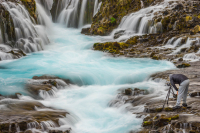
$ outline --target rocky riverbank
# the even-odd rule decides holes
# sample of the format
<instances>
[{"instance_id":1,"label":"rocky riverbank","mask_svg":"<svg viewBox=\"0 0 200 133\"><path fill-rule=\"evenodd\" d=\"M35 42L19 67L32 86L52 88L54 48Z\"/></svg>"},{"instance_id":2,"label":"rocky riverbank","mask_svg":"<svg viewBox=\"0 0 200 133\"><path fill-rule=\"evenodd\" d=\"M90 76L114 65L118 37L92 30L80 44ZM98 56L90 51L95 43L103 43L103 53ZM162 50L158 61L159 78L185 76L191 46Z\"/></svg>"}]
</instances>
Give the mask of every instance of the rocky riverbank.
<instances>
[{"instance_id":1,"label":"rocky riverbank","mask_svg":"<svg viewBox=\"0 0 200 133\"><path fill-rule=\"evenodd\" d=\"M136 88L130 88L122 90L118 95L118 100L111 104L123 103L126 104L131 104L132 107L126 108L136 114L138 118L143 118L143 123L141 127L140 131L132 131L139 133L199 133L200 121L200 101L199 96L200 92L199 85L200 69L199 71L200 65L200 61L196 62L190 62L191 67L177 69L173 70L169 70L164 72L161 72L151 75L150 80L157 82L167 83L169 74L183 74L188 76L190 83L188 94L188 98L187 103L192 108L187 108L181 107L183 108L176 110L171 109L176 103L176 98L170 97L168 106L166 103L165 108L163 108L165 97L159 97L164 94L152 92L151 90L144 90ZM138 110L138 108L144 106L141 111L134 111L134 109ZM163 84L166 89L166 93L169 87Z\"/></svg>"},{"instance_id":2,"label":"rocky riverbank","mask_svg":"<svg viewBox=\"0 0 200 133\"><path fill-rule=\"evenodd\" d=\"M68 120L70 115L66 110L60 110L44 106L43 104L35 100L36 99L44 99L55 96L55 92L59 89L63 89L70 85L71 83L70 81L66 79L62 79L58 77L54 76L46 75L42 75L44 76L34 76L33 79L30 79L25 87L25 91L26 89L29 93L33 97L25 96L19 93L15 93L15 95L9 96L4 96L0 95L0 132L5 133L13 133L17 132L24 133L41 132L58 133L69 133L71 129L70 127L68 128L59 128L62 124L62 120L64 119ZM31 98L34 97L35 99Z\"/></svg>"},{"instance_id":3,"label":"rocky riverbank","mask_svg":"<svg viewBox=\"0 0 200 133\"><path fill-rule=\"evenodd\" d=\"M127 39L116 42L95 43L92 49L106 52L115 57L124 56L130 58L150 58L156 60L166 60L170 61L176 65L178 69L157 73L151 76L151 80L157 81L167 82L169 74L185 74L190 80L190 86L188 94L188 104L192 108L182 108L178 110L173 110L172 108L176 102L176 98L170 98L168 107L167 105L163 110L164 98L166 97L159 98L159 94L152 93L151 91L142 90L137 88L129 88L124 90L118 95L117 99L113 104L119 103L130 104L134 108L144 107L143 111L135 112L132 110L138 117L143 118L143 123L140 131L133 131L131 132L148 133L199 133L200 121L199 107L200 103L199 98L199 90L200 64L199 57L200 51L199 49L200 45L199 23L200 19L198 15L200 14L198 7L200 6L199 1L182 1L177 2L170 1L175 4L171 8L167 8L162 11L159 11L149 23L151 25L157 26L157 33L153 33L141 35L135 35ZM117 39L125 34L125 30L122 30L114 33L113 39ZM166 93L168 89L166 85Z\"/></svg>"}]
</instances>

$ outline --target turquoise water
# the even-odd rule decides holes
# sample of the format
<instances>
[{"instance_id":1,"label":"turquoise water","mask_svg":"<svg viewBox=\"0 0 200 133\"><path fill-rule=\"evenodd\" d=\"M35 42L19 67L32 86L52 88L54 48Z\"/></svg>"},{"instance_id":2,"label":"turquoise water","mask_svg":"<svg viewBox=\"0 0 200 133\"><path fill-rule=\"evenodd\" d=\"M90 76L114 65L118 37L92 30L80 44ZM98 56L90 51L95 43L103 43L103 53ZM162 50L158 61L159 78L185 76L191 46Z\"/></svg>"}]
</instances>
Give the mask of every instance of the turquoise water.
<instances>
[{"instance_id":1,"label":"turquoise water","mask_svg":"<svg viewBox=\"0 0 200 133\"><path fill-rule=\"evenodd\" d=\"M73 127L74 131L80 133L122 133L130 131L132 129L138 129L141 124L141 120L135 118L135 115L125 111L125 106L121 106L120 108L109 107L108 103L115 98L118 89L122 88L133 87L146 88L153 87L155 84L151 82L145 81L149 75L155 72L162 71L175 68L172 63L165 61L157 61L149 59L137 59L121 57L117 58L110 56L105 53L91 50L92 45L96 42L104 40L102 37L93 37L82 35L80 34L80 30L76 29L68 29L55 25L51 34L49 32L49 37L52 43L50 45L46 46L44 51L31 54L18 60L10 61L4 61L0 62L0 94L12 94L18 92L26 95L26 92L23 87L26 81L36 75L50 74L69 79L74 83L78 84L78 86L74 85L64 90L59 91L56 98L49 99L42 102L47 106L56 107L54 108L64 109L72 113L76 120L75 124Z\"/></svg>"}]
</instances>

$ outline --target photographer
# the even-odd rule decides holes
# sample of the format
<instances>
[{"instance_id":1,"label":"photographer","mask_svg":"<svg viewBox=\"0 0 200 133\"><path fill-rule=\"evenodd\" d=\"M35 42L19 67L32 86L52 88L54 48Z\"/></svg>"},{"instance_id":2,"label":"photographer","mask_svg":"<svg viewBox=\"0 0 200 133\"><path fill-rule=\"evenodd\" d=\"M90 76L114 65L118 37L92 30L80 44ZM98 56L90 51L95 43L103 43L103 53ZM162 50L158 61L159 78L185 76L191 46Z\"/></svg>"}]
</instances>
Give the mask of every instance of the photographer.
<instances>
[{"instance_id":1,"label":"photographer","mask_svg":"<svg viewBox=\"0 0 200 133\"><path fill-rule=\"evenodd\" d=\"M187 103L186 102L187 98L187 94L190 81L189 80L185 75L179 74L171 74L169 75L170 81L170 83L176 91L178 91L177 101L176 106L173 107L173 109L177 109L181 108L180 103L181 105L181 100L183 97L183 102L182 106L185 107L187 107ZM175 84L179 84L179 89L177 88Z\"/></svg>"}]
</instances>

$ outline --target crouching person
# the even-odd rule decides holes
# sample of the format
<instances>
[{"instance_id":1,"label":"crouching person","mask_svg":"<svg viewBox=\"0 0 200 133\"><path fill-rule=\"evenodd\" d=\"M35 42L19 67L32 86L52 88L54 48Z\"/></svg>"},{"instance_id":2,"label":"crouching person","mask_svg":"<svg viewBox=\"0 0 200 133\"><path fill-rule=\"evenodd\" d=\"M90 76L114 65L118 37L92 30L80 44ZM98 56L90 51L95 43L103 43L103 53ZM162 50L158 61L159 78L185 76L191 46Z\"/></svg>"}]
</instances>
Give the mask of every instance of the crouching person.
<instances>
[{"instance_id":1,"label":"crouching person","mask_svg":"<svg viewBox=\"0 0 200 133\"><path fill-rule=\"evenodd\" d=\"M186 102L187 98L187 94L190 81L189 80L185 75L179 74L171 74L169 75L170 81L170 83L176 91L178 91L177 101L176 106L173 107L173 109L178 109L182 107L180 106L182 98L183 98L183 102L182 106L185 107L187 107L187 103ZM177 88L175 84L179 84L179 89Z\"/></svg>"}]
</instances>

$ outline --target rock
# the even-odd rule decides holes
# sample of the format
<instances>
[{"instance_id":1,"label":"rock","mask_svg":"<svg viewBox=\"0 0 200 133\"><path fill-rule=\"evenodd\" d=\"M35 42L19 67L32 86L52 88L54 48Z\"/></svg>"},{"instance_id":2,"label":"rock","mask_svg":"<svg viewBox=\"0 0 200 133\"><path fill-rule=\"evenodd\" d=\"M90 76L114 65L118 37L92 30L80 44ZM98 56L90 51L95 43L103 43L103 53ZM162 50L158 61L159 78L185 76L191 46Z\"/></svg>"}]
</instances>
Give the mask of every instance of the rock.
<instances>
[{"instance_id":1,"label":"rock","mask_svg":"<svg viewBox=\"0 0 200 133\"><path fill-rule=\"evenodd\" d=\"M188 94L192 97L199 96L200 96L200 92L192 92Z\"/></svg>"},{"instance_id":2,"label":"rock","mask_svg":"<svg viewBox=\"0 0 200 133\"><path fill-rule=\"evenodd\" d=\"M165 111L173 111L173 108L169 107L164 108Z\"/></svg>"},{"instance_id":3,"label":"rock","mask_svg":"<svg viewBox=\"0 0 200 133\"><path fill-rule=\"evenodd\" d=\"M72 84L72 82L68 79L61 78L56 76L50 75L43 75L41 76L35 76L31 79L37 80L44 79L48 79L46 80L51 79L51 80L54 79L59 79L63 80L66 84Z\"/></svg>"},{"instance_id":4,"label":"rock","mask_svg":"<svg viewBox=\"0 0 200 133\"><path fill-rule=\"evenodd\" d=\"M148 126L150 126L154 123L151 121L144 121L143 123L143 127Z\"/></svg>"},{"instance_id":5,"label":"rock","mask_svg":"<svg viewBox=\"0 0 200 133\"><path fill-rule=\"evenodd\" d=\"M123 35L124 35L125 31L126 30L119 30L121 31L117 31L114 35L114 39L116 39Z\"/></svg>"},{"instance_id":6,"label":"rock","mask_svg":"<svg viewBox=\"0 0 200 133\"><path fill-rule=\"evenodd\" d=\"M154 126L158 127L162 127L166 125L168 125L169 122L171 122L171 118L166 117L164 116L160 116L160 117L154 120L154 123L153 121Z\"/></svg>"},{"instance_id":7,"label":"rock","mask_svg":"<svg viewBox=\"0 0 200 133\"><path fill-rule=\"evenodd\" d=\"M28 123L33 122L37 122L39 126L41 122L46 121L51 121L56 124L58 123L58 119L61 118L65 117L68 113L67 112L62 110L58 110L51 108L51 109L46 107L42 104L36 101L34 101L28 100L28 101L7 99L6 101L0 101L2 105L3 104L8 108L5 110L1 110L0 115L0 132L5 133L7 133L10 129L10 132L17 132L16 125L15 127L16 123L19 127L21 132L24 132L31 133L31 131L28 131L27 128ZM46 109L46 111L38 111L37 109ZM36 129L41 130L41 126Z\"/></svg>"},{"instance_id":8,"label":"rock","mask_svg":"<svg viewBox=\"0 0 200 133\"><path fill-rule=\"evenodd\" d=\"M81 34L90 35L91 33L90 32L90 28L82 28Z\"/></svg>"},{"instance_id":9,"label":"rock","mask_svg":"<svg viewBox=\"0 0 200 133\"><path fill-rule=\"evenodd\" d=\"M35 76L30 80L28 82L25 87L25 89L29 91L32 96L37 99L42 99L40 98L44 99L46 96L47 95L42 96L44 95L38 95L41 94L46 93L50 96L54 96L55 87L57 89L59 89L67 86L72 83L69 81L71 80L60 78L55 76L49 75L44 75L42 76Z\"/></svg>"},{"instance_id":10,"label":"rock","mask_svg":"<svg viewBox=\"0 0 200 133\"><path fill-rule=\"evenodd\" d=\"M125 90L125 95L132 95L132 89L130 88L126 89Z\"/></svg>"},{"instance_id":11,"label":"rock","mask_svg":"<svg viewBox=\"0 0 200 133\"><path fill-rule=\"evenodd\" d=\"M179 58L178 61L183 61L183 58Z\"/></svg>"},{"instance_id":12,"label":"rock","mask_svg":"<svg viewBox=\"0 0 200 133\"><path fill-rule=\"evenodd\" d=\"M198 25L197 25L192 29L190 31L190 35L194 35L199 32L200 32L200 26Z\"/></svg>"},{"instance_id":13,"label":"rock","mask_svg":"<svg viewBox=\"0 0 200 133\"><path fill-rule=\"evenodd\" d=\"M167 10L163 12L164 17L165 16L169 14L169 12Z\"/></svg>"},{"instance_id":14,"label":"rock","mask_svg":"<svg viewBox=\"0 0 200 133\"><path fill-rule=\"evenodd\" d=\"M175 6L174 10L183 10L184 6L181 4L179 4Z\"/></svg>"},{"instance_id":15,"label":"rock","mask_svg":"<svg viewBox=\"0 0 200 133\"><path fill-rule=\"evenodd\" d=\"M33 133L31 130L27 130L23 133Z\"/></svg>"},{"instance_id":16,"label":"rock","mask_svg":"<svg viewBox=\"0 0 200 133\"><path fill-rule=\"evenodd\" d=\"M192 66L188 63L183 63L179 65L178 64L177 68L184 68Z\"/></svg>"}]
</instances>

